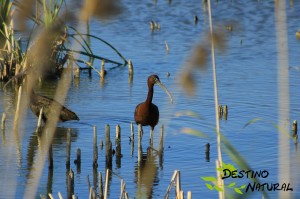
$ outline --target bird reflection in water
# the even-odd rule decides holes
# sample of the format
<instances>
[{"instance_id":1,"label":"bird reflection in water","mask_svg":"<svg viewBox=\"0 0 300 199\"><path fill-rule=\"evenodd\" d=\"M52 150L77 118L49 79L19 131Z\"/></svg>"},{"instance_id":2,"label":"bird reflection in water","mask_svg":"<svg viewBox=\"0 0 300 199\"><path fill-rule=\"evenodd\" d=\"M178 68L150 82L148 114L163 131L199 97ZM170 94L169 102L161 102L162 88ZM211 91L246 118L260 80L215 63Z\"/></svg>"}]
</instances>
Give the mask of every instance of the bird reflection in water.
<instances>
[{"instance_id":1,"label":"bird reflection in water","mask_svg":"<svg viewBox=\"0 0 300 199\"><path fill-rule=\"evenodd\" d=\"M152 198L153 192L153 186L155 186L159 184L158 172L158 168L156 159L156 155L157 154L153 153L152 149L148 148L147 153L143 153L142 156L141 162L136 164L135 171L135 182L137 185L137 191L135 195L136 198Z\"/></svg>"}]
</instances>

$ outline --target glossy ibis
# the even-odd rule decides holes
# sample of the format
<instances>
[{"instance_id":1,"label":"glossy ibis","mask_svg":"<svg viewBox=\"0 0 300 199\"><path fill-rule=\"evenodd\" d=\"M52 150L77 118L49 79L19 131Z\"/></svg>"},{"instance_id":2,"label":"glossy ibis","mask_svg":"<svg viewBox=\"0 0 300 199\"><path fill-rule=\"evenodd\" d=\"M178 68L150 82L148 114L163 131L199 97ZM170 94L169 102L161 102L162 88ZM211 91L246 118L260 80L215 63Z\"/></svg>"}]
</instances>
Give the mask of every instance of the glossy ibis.
<instances>
[{"instance_id":1,"label":"glossy ibis","mask_svg":"<svg viewBox=\"0 0 300 199\"><path fill-rule=\"evenodd\" d=\"M39 117L40 111L43 106L43 111L42 118L45 124L49 116L54 110L50 108L51 106L51 104L61 107L61 110L59 114L59 121L64 122L64 121L75 120L79 120L78 116L73 112L67 108L65 107L55 100L47 97L45 96L39 95L32 91L30 97L30 107L33 113L38 117Z\"/></svg>"},{"instance_id":2,"label":"glossy ibis","mask_svg":"<svg viewBox=\"0 0 300 199\"><path fill-rule=\"evenodd\" d=\"M153 105L152 101L154 90L154 85L156 84L158 85L167 93L171 100L171 103L173 103L173 99L172 96L166 88L160 81L159 77L156 75L152 75L148 77L148 94L145 102L143 102L137 105L134 114L135 123L140 124L143 126L148 126L148 124L151 128L150 135L150 143L152 143L152 133L159 120L159 111L158 107L154 104Z\"/></svg>"}]
</instances>

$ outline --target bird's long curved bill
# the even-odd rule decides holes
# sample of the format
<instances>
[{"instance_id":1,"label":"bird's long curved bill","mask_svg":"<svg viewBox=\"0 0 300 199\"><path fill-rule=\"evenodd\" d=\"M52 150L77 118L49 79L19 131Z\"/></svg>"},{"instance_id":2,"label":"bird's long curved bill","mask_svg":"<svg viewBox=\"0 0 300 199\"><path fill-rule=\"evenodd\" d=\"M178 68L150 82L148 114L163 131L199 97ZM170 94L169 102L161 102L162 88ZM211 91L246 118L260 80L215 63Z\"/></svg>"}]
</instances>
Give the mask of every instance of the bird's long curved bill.
<instances>
[{"instance_id":1,"label":"bird's long curved bill","mask_svg":"<svg viewBox=\"0 0 300 199\"><path fill-rule=\"evenodd\" d=\"M160 81L156 81L156 85L157 83L167 94L170 98L171 102L172 104L173 102L173 98L169 91L167 89Z\"/></svg>"}]
</instances>

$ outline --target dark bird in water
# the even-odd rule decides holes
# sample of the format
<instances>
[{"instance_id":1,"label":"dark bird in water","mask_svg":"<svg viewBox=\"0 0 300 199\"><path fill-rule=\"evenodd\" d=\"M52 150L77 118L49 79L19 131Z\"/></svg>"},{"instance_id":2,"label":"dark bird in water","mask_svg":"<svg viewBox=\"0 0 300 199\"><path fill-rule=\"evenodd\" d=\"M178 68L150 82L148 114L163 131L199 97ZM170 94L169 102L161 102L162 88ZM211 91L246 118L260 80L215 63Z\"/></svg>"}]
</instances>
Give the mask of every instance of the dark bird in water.
<instances>
[{"instance_id":1,"label":"dark bird in water","mask_svg":"<svg viewBox=\"0 0 300 199\"><path fill-rule=\"evenodd\" d=\"M40 110L43 108L42 118L45 123L48 119L50 114L51 114L55 111L51 107L53 104L56 108L56 106L61 107L61 110L59 114L59 122L62 122L72 120L79 120L79 117L73 112L67 108L65 107L55 100L48 97L36 94L34 91L32 91L30 97L30 107L33 113L39 118Z\"/></svg>"},{"instance_id":2,"label":"dark bird in water","mask_svg":"<svg viewBox=\"0 0 300 199\"><path fill-rule=\"evenodd\" d=\"M140 124L143 126L148 126L148 124L151 128L151 132L153 131L159 120L159 111L158 107L154 104L153 105L152 101L154 90L154 85L156 84L158 85L167 93L171 100L171 103L173 103L173 99L172 96L167 89L160 81L158 76L156 75L152 75L148 77L148 93L146 101L141 103L137 105L134 114L135 123Z\"/></svg>"}]
</instances>

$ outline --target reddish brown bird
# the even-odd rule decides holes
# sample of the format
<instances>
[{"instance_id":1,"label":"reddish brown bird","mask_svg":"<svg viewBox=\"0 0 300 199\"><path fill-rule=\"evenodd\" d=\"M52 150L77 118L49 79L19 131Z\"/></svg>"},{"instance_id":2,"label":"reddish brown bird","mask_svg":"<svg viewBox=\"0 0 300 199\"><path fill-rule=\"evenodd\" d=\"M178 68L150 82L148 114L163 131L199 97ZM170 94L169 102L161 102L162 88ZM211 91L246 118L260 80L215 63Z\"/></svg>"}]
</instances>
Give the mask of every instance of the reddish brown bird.
<instances>
[{"instance_id":1,"label":"reddish brown bird","mask_svg":"<svg viewBox=\"0 0 300 199\"><path fill-rule=\"evenodd\" d=\"M167 89L160 81L159 77L156 75L152 75L148 77L148 93L146 101L141 103L137 105L134 114L135 123L140 124L143 126L148 126L148 124L151 128L151 131L153 131L159 120L159 111L158 107L154 104L153 105L152 101L154 90L154 85L156 84L158 85L167 93L171 100L171 103L173 103L173 99L172 96Z\"/></svg>"}]
</instances>

